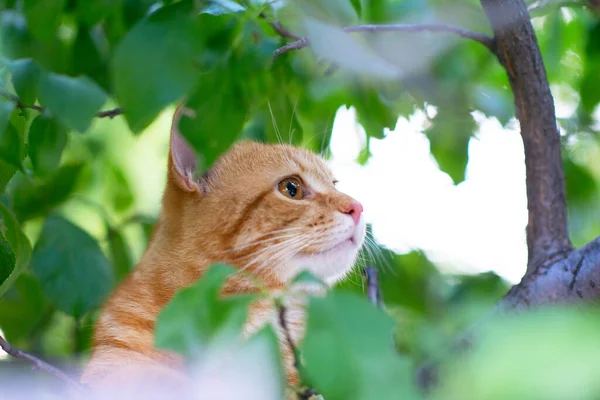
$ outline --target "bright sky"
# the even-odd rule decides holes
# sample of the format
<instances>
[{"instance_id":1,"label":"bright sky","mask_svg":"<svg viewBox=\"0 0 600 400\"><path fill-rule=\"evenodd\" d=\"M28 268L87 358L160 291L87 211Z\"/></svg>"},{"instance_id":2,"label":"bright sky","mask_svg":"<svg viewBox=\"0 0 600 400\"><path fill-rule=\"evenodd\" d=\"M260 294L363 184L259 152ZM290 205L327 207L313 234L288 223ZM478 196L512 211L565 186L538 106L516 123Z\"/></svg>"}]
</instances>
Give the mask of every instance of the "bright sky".
<instances>
[{"instance_id":1,"label":"bright sky","mask_svg":"<svg viewBox=\"0 0 600 400\"><path fill-rule=\"evenodd\" d=\"M365 140L364 130L357 124L354 109L340 108L333 130L331 166L340 181L339 188L363 202L366 220L373 225L373 233L379 243L399 253L405 253L413 249L421 249L445 271L474 273L492 270L511 282L518 282L526 268L527 253L525 235L527 220L524 154L518 131L514 129L503 129L496 119L487 118L480 113L473 114L480 128L470 143L466 180L455 187L448 175L440 171L429 151L429 142L422 132L427 120L422 112L417 112L408 119L400 118L394 131L388 132L384 140L372 140L371 147L373 156L364 168L354 161Z\"/></svg>"}]
</instances>

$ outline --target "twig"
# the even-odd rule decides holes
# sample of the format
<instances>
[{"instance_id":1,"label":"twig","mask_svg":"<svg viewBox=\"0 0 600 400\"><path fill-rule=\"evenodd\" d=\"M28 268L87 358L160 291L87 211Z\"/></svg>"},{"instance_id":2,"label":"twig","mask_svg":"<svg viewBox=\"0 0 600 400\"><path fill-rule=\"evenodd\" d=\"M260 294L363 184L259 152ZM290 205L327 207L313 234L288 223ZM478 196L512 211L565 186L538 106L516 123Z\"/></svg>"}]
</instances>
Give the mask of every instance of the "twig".
<instances>
[{"instance_id":1,"label":"twig","mask_svg":"<svg viewBox=\"0 0 600 400\"><path fill-rule=\"evenodd\" d=\"M23 103L18 96L5 91L1 91L0 95L14 102L17 108L22 110L27 109L31 109L37 111L41 113L45 112L45 107L33 104L29 105ZM123 109L119 107L113 109L102 111L96 114L96 118L113 118L119 115L123 114Z\"/></svg>"},{"instance_id":2,"label":"twig","mask_svg":"<svg viewBox=\"0 0 600 400\"><path fill-rule=\"evenodd\" d=\"M288 345L292 351L294 360L294 366L298 371L300 367L299 352L297 348L294 344L289 331L287 324L286 318L286 314L287 310L284 305L280 304L279 307L279 322L283 332L285 338Z\"/></svg>"},{"instance_id":3,"label":"twig","mask_svg":"<svg viewBox=\"0 0 600 400\"><path fill-rule=\"evenodd\" d=\"M278 301L278 311L279 323L283 332L286 341L288 345L292 351L294 363L294 367L298 372L301 377L301 370L302 366L300 362L300 356L299 351L293 342L287 323L286 316L287 310L285 306ZM299 400L308 400L313 396L318 394L314 389L309 387L310 388L303 388L297 392L297 396Z\"/></svg>"},{"instance_id":4,"label":"twig","mask_svg":"<svg viewBox=\"0 0 600 400\"><path fill-rule=\"evenodd\" d=\"M266 15L262 12L258 16L268 22L279 35L285 38L293 39L294 40L298 40L302 39L301 37L286 29L281 23L268 21L268 19Z\"/></svg>"},{"instance_id":5,"label":"twig","mask_svg":"<svg viewBox=\"0 0 600 400\"><path fill-rule=\"evenodd\" d=\"M480 43L493 52L494 52L494 39L488 35L472 31L455 26L443 24L384 24L380 25L360 25L341 28L346 32L366 32L370 33L390 31L415 33L422 32L443 32L455 34L461 37L473 40ZM274 57L276 58L283 54L293 50L301 49L308 46L309 42L307 38L300 38L295 41L287 44L279 48L274 51ZM289 36L281 35L285 37L291 37Z\"/></svg>"},{"instance_id":6,"label":"twig","mask_svg":"<svg viewBox=\"0 0 600 400\"><path fill-rule=\"evenodd\" d=\"M14 347L5 340L4 337L0 336L0 346L6 353L15 358L27 360L33 364L35 368L49 373L73 387L77 389L83 389L84 387L61 370L45 362L32 355Z\"/></svg>"},{"instance_id":7,"label":"twig","mask_svg":"<svg viewBox=\"0 0 600 400\"><path fill-rule=\"evenodd\" d=\"M378 307L382 307L383 303L382 295L381 290L379 286L379 281L378 272L376 268L371 266L367 266L363 268L362 272L367 282L367 294L369 299L372 303Z\"/></svg>"}]
</instances>

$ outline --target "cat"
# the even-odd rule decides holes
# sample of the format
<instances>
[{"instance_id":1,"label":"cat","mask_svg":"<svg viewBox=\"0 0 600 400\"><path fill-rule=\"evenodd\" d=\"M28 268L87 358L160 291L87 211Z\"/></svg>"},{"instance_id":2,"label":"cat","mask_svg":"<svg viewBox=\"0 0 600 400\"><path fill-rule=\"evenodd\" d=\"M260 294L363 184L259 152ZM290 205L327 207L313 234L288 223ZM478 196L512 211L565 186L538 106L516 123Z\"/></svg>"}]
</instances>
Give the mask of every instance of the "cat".
<instances>
[{"instance_id":1,"label":"cat","mask_svg":"<svg viewBox=\"0 0 600 400\"><path fill-rule=\"evenodd\" d=\"M154 348L154 327L157 316L178 290L188 286L201 277L206 268L215 262L224 262L246 271L259 279L268 290L276 292L285 289L293 277L303 270L307 270L331 286L339 281L352 269L365 235L365 224L362 204L336 189L334 176L321 157L307 150L283 144L265 144L249 141L240 141L218 159L210 169L200 177L195 177L196 155L178 131L178 122L183 117L195 117L181 106L175 112L171 129L166 188L163 193L161 213L147 248L134 270L108 299L95 327L92 353L80 380L91 387L115 386L132 381L133 367L144 365L147 376L171 375L173 385L177 386L183 361L177 356ZM244 333L246 337L268 322L278 324L272 304L260 300L251 306ZM294 343L300 342L304 329L303 303L299 300L289 306L286 320ZM282 335L281 326L276 326L289 384L296 385L298 381L289 344ZM240 274L234 276L223 289L223 294L254 292L257 288Z\"/></svg>"}]
</instances>

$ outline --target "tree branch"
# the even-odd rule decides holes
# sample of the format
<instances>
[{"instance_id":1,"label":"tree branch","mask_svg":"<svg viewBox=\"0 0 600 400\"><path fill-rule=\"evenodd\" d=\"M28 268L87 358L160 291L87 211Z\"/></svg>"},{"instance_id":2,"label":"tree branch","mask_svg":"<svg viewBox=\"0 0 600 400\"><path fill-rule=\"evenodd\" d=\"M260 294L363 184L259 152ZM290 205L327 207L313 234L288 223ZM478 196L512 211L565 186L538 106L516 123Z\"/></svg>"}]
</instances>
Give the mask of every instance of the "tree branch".
<instances>
[{"instance_id":1,"label":"tree branch","mask_svg":"<svg viewBox=\"0 0 600 400\"><path fill-rule=\"evenodd\" d=\"M14 347L5 340L4 337L0 336L0 346L6 353L15 358L26 360L32 363L36 369L42 370L54 376L63 381L73 388L78 389L83 389L83 386L59 369L43 361L32 355Z\"/></svg>"},{"instance_id":2,"label":"tree branch","mask_svg":"<svg viewBox=\"0 0 600 400\"><path fill-rule=\"evenodd\" d=\"M441 32L454 34L464 38L470 39L480 43L493 52L494 52L494 39L488 35L471 31L455 26L443 24L384 24L380 25L359 25L342 28L342 30L349 33L356 32L365 32L370 33L391 31L400 32L416 33L423 32ZM293 50L301 49L308 46L309 42L307 38L298 38L296 41L289 43L274 51L274 57L276 58L283 54ZM281 33L276 29L283 37L291 37Z\"/></svg>"},{"instance_id":3,"label":"tree branch","mask_svg":"<svg viewBox=\"0 0 600 400\"><path fill-rule=\"evenodd\" d=\"M480 0L494 31L497 57L506 70L515 99L516 115L520 123L525 152L527 195L529 216L527 229L528 263L527 274L532 273L543 264L565 257L571 249L571 244L568 236L564 176L562 164L559 132L555 116L555 109L541 54L525 3L521 0Z\"/></svg>"},{"instance_id":4,"label":"tree branch","mask_svg":"<svg viewBox=\"0 0 600 400\"><path fill-rule=\"evenodd\" d=\"M22 102L19 97L15 95L5 91L0 91L0 95L14 102L17 108L21 110L30 109L37 111L41 113L45 112L45 107L33 104L34 105L27 105ZM100 112L96 114L96 118L113 118L124 113L121 107L116 108Z\"/></svg>"},{"instance_id":5,"label":"tree branch","mask_svg":"<svg viewBox=\"0 0 600 400\"><path fill-rule=\"evenodd\" d=\"M363 276L367 282L367 291L368 297L371 302L378 307L383 307L383 300L381 290L379 286L379 278L377 269L371 266L366 266L362 271Z\"/></svg>"}]
</instances>

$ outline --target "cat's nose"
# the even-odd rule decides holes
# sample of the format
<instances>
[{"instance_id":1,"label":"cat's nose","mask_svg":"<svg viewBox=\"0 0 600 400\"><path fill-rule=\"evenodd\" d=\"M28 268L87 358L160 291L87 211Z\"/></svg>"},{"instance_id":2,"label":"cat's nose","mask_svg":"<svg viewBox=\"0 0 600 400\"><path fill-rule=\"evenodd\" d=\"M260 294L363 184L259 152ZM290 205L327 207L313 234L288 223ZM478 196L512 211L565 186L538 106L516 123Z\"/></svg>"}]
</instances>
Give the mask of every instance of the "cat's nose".
<instances>
[{"instance_id":1,"label":"cat's nose","mask_svg":"<svg viewBox=\"0 0 600 400\"><path fill-rule=\"evenodd\" d=\"M363 207L362 204L355 200L350 201L352 202L347 203L343 211L346 214L350 215L353 219L355 224L358 224L361 215L363 211Z\"/></svg>"}]
</instances>

